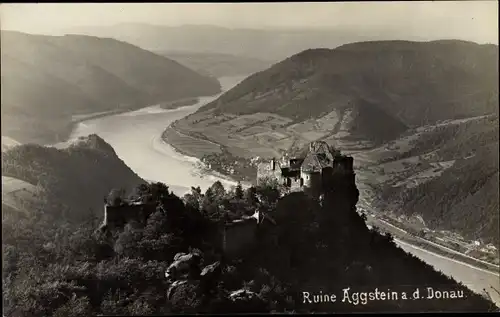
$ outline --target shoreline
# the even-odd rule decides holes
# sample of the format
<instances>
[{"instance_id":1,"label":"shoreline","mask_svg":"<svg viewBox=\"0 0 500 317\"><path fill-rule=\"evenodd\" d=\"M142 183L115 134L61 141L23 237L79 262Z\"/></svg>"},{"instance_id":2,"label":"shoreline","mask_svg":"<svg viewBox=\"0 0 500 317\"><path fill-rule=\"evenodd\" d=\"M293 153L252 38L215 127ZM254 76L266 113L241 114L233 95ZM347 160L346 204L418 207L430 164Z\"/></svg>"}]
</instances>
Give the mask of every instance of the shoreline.
<instances>
[{"instance_id":1,"label":"shoreline","mask_svg":"<svg viewBox=\"0 0 500 317\"><path fill-rule=\"evenodd\" d=\"M439 244L427 239L412 235L406 231L382 219L377 220L381 222L396 229L397 230L402 232L421 242L442 250L445 253L454 254L460 257L491 267L484 270L487 270L497 275L499 274L500 266L494 263L475 258L468 255L464 253L457 251L445 246ZM474 266L478 268L485 269L478 266ZM467 263L462 261L460 262ZM468 263L466 264L473 265Z\"/></svg>"},{"instance_id":2,"label":"shoreline","mask_svg":"<svg viewBox=\"0 0 500 317\"><path fill-rule=\"evenodd\" d=\"M161 109L168 110L173 110L184 107L189 106L191 106L199 102L200 98L199 96L197 97L191 97L176 100L172 101L164 102L158 104Z\"/></svg>"},{"instance_id":3,"label":"shoreline","mask_svg":"<svg viewBox=\"0 0 500 317\"><path fill-rule=\"evenodd\" d=\"M202 171L201 171L203 175L215 177L234 184L235 185L239 182L230 176L221 173L210 169L206 168L206 172ZM191 159L196 160L197 163L202 164L203 164L200 159L200 158L188 154L172 144L168 142L169 141L162 137L164 132L162 134L161 138L160 138L162 143L169 146L178 154ZM243 187L248 184L245 184L244 182L240 182ZM169 128L172 126L170 124L165 130Z\"/></svg>"},{"instance_id":4,"label":"shoreline","mask_svg":"<svg viewBox=\"0 0 500 317\"><path fill-rule=\"evenodd\" d=\"M71 137L72 133L78 124L88 121L104 117L109 116L117 115L125 113L137 111L148 108L158 106L163 110L173 110L180 109L184 107L188 107L193 105L200 101L200 99L207 96L198 96L194 97L190 97L178 99L170 101L165 101L150 105L104 111L100 112L96 112L85 114L76 115L72 116L70 122L67 123L69 133L62 138L65 141L54 142L44 145L51 147L66 143L71 141ZM59 140L60 136L58 135L54 137ZM168 107L174 105L176 106L171 108Z\"/></svg>"},{"instance_id":5,"label":"shoreline","mask_svg":"<svg viewBox=\"0 0 500 317\"><path fill-rule=\"evenodd\" d=\"M245 188L250 187L256 185L251 182L243 180L237 180L233 176L211 169L207 167L201 162L201 158L192 155L182 150L182 149L170 142L166 136L167 129L172 129L174 132L187 137L199 140L200 141L207 142L217 146L222 149L223 145L217 143L212 141L199 138L181 132L175 128L175 123L178 121L174 121L169 125L165 128L161 135L161 141L167 144L171 147L178 153L185 156L196 159L199 163L203 164L203 166L208 172L206 173L232 182L239 183Z\"/></svg>"}]
</instances>

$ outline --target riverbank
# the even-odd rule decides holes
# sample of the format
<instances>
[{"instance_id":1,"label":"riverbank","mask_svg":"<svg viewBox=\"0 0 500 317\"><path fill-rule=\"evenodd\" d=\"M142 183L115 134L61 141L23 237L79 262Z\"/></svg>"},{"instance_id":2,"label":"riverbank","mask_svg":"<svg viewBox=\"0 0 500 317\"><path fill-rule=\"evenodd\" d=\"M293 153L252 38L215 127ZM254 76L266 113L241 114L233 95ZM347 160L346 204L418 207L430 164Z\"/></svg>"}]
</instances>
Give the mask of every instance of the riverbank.
<instances>
[{"instance_id":1,"label":"riverbank","mask_svg":"<svg viewBox=\"0 0 500 317\"><path fill-rule=\"evenodd\" d=\"M198 157L192 156L185 152L168 143L162 137L161 142L162 142L166 145L172 147L174 151L178 154L186 157L189 159L196 160L199 165L196 167L199 168L203 174L212 176L224 179L225 180L230 182L234 182L236 186L238 181L232 178L232 177L213 170L210 170L206 168Z\"/></svg>"},{"instance_id":2,"label":"riverbank","mask_svg":"<svg viewBox=\"0 0 500 317\"><path fill-rule=\"evenodd\" d=\"M180 131L176 126L176 121L166 128L162 134L162 140L168 144L181 154L199 159L202 163L203 167L240 182L251 185L255 183L257 172L256 166L252 160L235 156L223 145L207 139L194 135L188 134L184 131Z\"/></svg>"},{"instance_id":3,"label":"riverbank","mask_svg":"<svg viewBox=\"0 0 500 317\"><path fill-rule=\"evenodd\" d=\"M410 244L415 247L419 247L425 250L445 257L451 260L457 261L466 265L469 265L479 270L483 270L498 276L500 275L497 267L491 263L484 263L479 260L467 256L451 250L450 251L422 238L414 236L404 230L393 225L383 220L371 216L367 216L367 223L377 226L381 231L390 233L393 237Z\"/></svg>"},{"instance_id":4,"label":"riverbank","mask_svg":"<svg viewBox=\"0 0 500 317\"><path fill-rule=\"evenodd\" d=\"M180 155L182 155L197 161L197 167L202 174L214 176L236 184L237 184L239 181L244 188L250 187L254 185L253 182L248 180L248 178L240 177L240 175L232 175L224 173L225 171L218 169L210 168L213 166L208 166L203 160L204 156L200 157L194 152L188 150L184 150L184 148L177 145L173 142L171 136L169 139L169 133L176 132L180 135L182 135L182 133L176 131L173 126L174 122L162 133L161 140L163 143L171 147L176 152ZM222 150L218 149L221 151L214 153L218 153L222 154ZM191 138L193 137L185 136L187 138ZM211 153L208 150L207 153Z\"/></svg>"},{"instance_id":5,"label":"riverbank","mask_svg":"<svg viewBox=\"0 0 500 317\"><path fill-rule=\"evenodd\" d=\"M192 97L194 98L189 98L181 99L173 101L161 103L159 104L161 109L170 110L180 108L180 107L191 106L199 102L199 98L197 97Z\"/></svg>"}]
</instances>

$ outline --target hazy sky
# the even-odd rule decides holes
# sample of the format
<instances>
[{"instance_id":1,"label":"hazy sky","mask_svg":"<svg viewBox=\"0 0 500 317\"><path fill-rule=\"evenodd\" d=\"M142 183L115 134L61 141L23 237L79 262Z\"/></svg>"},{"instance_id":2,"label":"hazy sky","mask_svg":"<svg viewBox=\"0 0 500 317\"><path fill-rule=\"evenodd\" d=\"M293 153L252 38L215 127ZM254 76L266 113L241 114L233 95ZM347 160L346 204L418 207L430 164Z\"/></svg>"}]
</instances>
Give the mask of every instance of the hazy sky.
<instances>
[{"instance_id":1,"label":"hazy sky","mask_svg":"<svg viewBox=\"0 0 500 317\"><path fill-rule=\"evenodd\" d=\"M146 23L162 25L206 24L237 28L303 27L330 27L343 26L381 28L385 30L398 30L399 34L406 32L425 37L429 35L467 39L479 42L498 43L498 2L492 1L399 2L293 3L174 3L90 4L79 3L75 4L0 4L0 25L2 29L18 30L30 33L58 33L63 29L75 26L90 26L109 25L121 23Z\"/></svg>"}]
</instances>

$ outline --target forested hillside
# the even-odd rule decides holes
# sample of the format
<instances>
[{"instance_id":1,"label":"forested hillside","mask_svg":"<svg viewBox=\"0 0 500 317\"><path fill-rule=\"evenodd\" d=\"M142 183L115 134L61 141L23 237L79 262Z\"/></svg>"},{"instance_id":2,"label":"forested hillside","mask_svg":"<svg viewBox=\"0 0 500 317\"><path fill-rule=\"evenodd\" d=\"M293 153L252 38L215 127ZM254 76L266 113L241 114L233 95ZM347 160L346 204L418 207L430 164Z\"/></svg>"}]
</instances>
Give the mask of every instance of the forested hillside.
<instances>
[{"instance_id":1,"label":"forested hillside","mask_svg":"<svg viewBox=\"0 0 500 317\"><path fill-rule=\"evenodd\" d=\"M38 196L30 200L30 204L24 208L30 214L45 213L50 212L55 219L61 217L67 220L88 219L90 214L101 214L103 207L103 197L113 188L124 188L128 193L138 185L146 182L138 176L117 156L112 147L95 134L76 140L64 148L58 149L31 144L19 145L2 153L2 176L10 177L24 181L37 187L39 191ZM9 187L4 185L4 191L9 191Z\"/></svg>"},{"instance_id":2,"label":"forested hillside","mask_svg":"<svg viewBox=\"0 0 500 317\"><path fill-rule=\"evenodd\" d=\"M294 193L279 199L278 188L269 184L244 190L239 186L228 191L217 181L204 194L196 187L182 199L171 193L165 185L160 183L139 187L135 194L159 202L163 205L143 224L135 222L115 231L94 231L98 224L96 220L80 223L77 229L74 225L58 226L47 220L31 218L12 223L4 229L3 240L4 314L11 317L17 314L35 316L86 316L96 314L149 315L179 313L366 312L491 311L495 309L493 304L395 246L390 235L383 236L375 230L368 230L362 217L354 211L358 193L354 183L347 182L327 194L322 205L302 193ZM234 258L226 257L215 240L222 220L238 210L254 211L257 207L275 218L276 225L261 231L255 246ZM462 298L411 300L416 288L426 298L427 287L463 293ZM390 300L374 300L353 294L357 292L373 291L378 288L379 292L397 291L399 298ZM303 300L304 290L313 294L336 294L336 302L312 303ZM192 259L191 264L181 270L180 258ZM349 288L348 298L343 294ZM403 291L409 296L404 300Z\"/></svg>"},{"instance_id":3,"label":"forested hillside","mask_svg":"<svg viewBox=\"0 0 500 317\"><path fill-rule=\"evenodd\" d=\"M257 152L259 156L272 157L305 145L314 140L323 140L350 150L359 150L382 144L397 138L409 129L446 120L465 118L498 113L498 46L454 40L426 42L388 41L352 43L333 49L310 49L290 57L261 72L251 75L235 87L193 114L175 123L172 127L183 134L227 147L232 154L247 157ZM185 146L173 136L169 142L181 148Z\"/></svg>"},{"instance_id":4,"label":"forested hillside","mask_svg":"<svg viewBox=\"0 0 500 317\"><path fill-rule=\"evenodd\" d=\"M124 42L112 39L78 35L52 36L33 35L9 31L2 31L1 72L2 135L11 137L23 143L30 142L45 144L63 140L68 136L71 129L72 116L114 110L135 109L167 101L213 94L220 92L220 86L217 80L200 74L169 59Z\"/></svg>"},{"instance_id":5,"label":"forested hillside","mask_svg":"<svg viewBox=\"0 0 500 317\"><path fill-rule=\"evenodd\" d=\"M335 49L310 49L293 56L275 65L266 71L252 76L218 99L199 111L214 108L222 112L237 113L272 112L302 121L311 117L315 117L332 110L337 106L345 106L365 100L408 125L421 125L447 119L472 116L498 112L498 47L494 45L479 45L471 42L453 41L415 42L393 41L383 42L364 42L345 45Z\"/></svg>"},{"instance_id":6,"label":"forested hillside","mask_svg":"<svg viewBox=\"0 0 500 317\"><path fill-rule=\"evenodd\" d=\"M394 157L393 160L409 157L420 156L427 162L449 162L453 164L439 176L412 188L400 187L389 185L383 187L383 194L378 202L383 207L390 206L407 215L420 214L431 228L439 228L456 231L471 239L479 239L499 245L499 232L498 228L499 216L499 200L498 196L499 172L499 143L498 116L491 116L457 124L443 125L425 132L418 139L410 150Z\"/></svg>"}]
</instances>

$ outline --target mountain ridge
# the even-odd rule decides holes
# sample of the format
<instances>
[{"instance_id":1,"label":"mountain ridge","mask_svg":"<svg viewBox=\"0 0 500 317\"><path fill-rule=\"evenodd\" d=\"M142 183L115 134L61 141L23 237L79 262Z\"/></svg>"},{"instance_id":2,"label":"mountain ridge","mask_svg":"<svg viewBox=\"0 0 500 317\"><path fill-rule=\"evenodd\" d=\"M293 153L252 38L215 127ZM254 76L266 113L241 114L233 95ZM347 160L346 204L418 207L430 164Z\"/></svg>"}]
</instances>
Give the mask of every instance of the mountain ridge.
<instances>
[{"instance_id":1,"label":"mountain ridge","mask_svg":"<svg viewBox=\"0 0 500 317\"><path fill-rule=\"evenodd\" d=\"M11 137L24 143L31 142L44 144L57 142L69 136L72 115L115 110L132 110L158 103L180 99L214 94L220 92L220 85L216 79L199 74L177 62L128 43L114 39L102 39L94 36L76 35L53 36L35 35L18 32L2 31L2 118L2 134ZM24 126L24 131L18 128Z\"/></svg>"},{"instance_id":2,"label":"mountain ridge","mask_svg":"<svg viewBox=\"0 0 500 317\"><path fill-rule=\"evenodd\" d=\"M95 213L99 213L103 203L102 197L114 189L123 188L127 194L138 185L146 183L121 160L109 144L97 135L93 134L88 136L78 138L58 148L44 146L33 144L22 144L8 149L2 153L2 176L11 177L32 184L38 188L38 194L26 200L29 204L21 209L25 208L27 212L33 213L37 210L42 213L57 211L57 214L48 214L44 216L56 218L63 215L68 220L80 219L89 215L89 210ZM22 206L24 202L22 200L17 202Z\"/></svg>"},{"instance_id":3,"label":"mountain ridge","mask_svg":"<svg viewBox=\"0 0 500 317\"><path fill-rule=\"evenodd\" d=\"M498 59L498 46L483 46L467 41L422 42L400 41L372 41L374 42L349 44L335 49L309 49L275 64L266 70L251 75L232 89L224 93L217 99L201 107L194 113L176 122L171 127L181 133L225 145L236 155L244 151L242 142L246 142L249 149L265 148L265 157L277 156L283 151L293 151L292 145L299 148L318 138L332 142L345 149L360 150L398 138L405 130L442 121L498 113ZM351 128L361 126L355 122L364 118L357 113L360 108L366 115L365 124L356 131ZM265 124L263 120L267 113L277 119ZM392 127L391 133L384 132L381 126ZM245 117L246 123L239 122L237 117ZM371 142L361 142L359 137L363 137ZM251 151L246 151L245 157L251 155ZM176 145L175 137L170 141Z\"/></svg>"}]
</instances>

